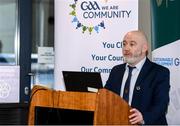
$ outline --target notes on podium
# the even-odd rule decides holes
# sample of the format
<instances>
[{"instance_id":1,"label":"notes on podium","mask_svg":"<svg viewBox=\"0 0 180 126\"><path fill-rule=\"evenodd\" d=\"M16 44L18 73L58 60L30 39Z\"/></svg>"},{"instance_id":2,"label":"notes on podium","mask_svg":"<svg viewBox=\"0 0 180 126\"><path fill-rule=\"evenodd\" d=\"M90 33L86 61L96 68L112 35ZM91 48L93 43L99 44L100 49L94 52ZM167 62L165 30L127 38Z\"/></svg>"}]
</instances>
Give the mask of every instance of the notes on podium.
<instances>
[{"instance_id":1,"label":"notes on podium","mask_svg":"<svg viewBox=\"0 0 180 126\"><path fill-rule=\"evenodd\" d=\"M57 91L40 86L35 85L37 86L34 86L31 95L29 113L28 124L31 125L35 124L35 107L45 107L63 109L70 110L74 110L89 111L94 112L94 115L92 124L97 125L130 125L128 117L130 113L129 111L131 107L118 95L108 90L103 88L98 91L97 93L85 92L81 92L61 91Z\"/></svg>"}]
</instances>

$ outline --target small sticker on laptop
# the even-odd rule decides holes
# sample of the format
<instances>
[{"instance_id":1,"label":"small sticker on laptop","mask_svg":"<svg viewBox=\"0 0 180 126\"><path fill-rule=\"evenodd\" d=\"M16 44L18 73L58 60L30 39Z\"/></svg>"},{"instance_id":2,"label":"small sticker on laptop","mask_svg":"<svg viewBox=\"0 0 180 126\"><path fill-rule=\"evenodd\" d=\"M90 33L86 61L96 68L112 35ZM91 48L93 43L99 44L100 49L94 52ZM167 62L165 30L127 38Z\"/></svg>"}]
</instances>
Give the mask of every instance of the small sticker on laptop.
<instances>
[{"instance_id":1,"label":"small sticker on laptop","mask_svg":"<svg viewBox=\"0 0 180 126\"><path fill-rule=\"evenodd\" d=\"M98 89L97 88L87 87L87 90L91 92L98 92Z\"/></svg>"}]
</instances>

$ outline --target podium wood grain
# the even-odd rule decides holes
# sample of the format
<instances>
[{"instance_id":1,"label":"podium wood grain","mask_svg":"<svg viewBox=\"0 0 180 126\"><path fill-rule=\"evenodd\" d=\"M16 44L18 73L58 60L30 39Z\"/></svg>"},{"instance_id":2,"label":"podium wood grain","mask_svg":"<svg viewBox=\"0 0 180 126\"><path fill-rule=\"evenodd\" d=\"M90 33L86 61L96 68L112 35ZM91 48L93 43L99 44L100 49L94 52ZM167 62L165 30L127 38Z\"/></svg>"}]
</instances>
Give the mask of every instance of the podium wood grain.
<instances>
[{"instance_id":1,"label":"podium wood grain","mask_svg":"<svg viewBox=\"0 0 180 126\"><path fill-rule=\"evenodd\" d=\"M30 106L29 111L28 124L30 125L34 125L35 117L35 107L37 106L42 107L59 108L75 110L92 111L94 112L94 125L105 125L109 124L114 125L114 124L119 125L123 124L124 125L128 125L129 123L128 118L130 106L123 100L117 95L112 92L107 90L108 89L100 89L98 93L80 92L59 91L52 90L41 86L34 86L31 95Z\"/></svg>"}]
</instances>

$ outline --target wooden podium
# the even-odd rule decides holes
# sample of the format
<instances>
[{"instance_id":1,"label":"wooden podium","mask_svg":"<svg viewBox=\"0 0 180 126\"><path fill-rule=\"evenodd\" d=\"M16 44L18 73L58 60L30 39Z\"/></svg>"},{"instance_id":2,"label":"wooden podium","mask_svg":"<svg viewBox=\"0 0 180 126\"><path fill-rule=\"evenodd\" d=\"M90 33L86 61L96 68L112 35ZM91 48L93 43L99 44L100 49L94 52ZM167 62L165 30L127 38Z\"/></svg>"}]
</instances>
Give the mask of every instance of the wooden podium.
<instances>
[{"instance_id":1,"label":"wooden podium","mask_svg":"<svg viewBox=\"0 0 180 126\"><path fill-rule=\"evenodd\" d=\"M53 90L40 86L34 86L34 87L31 94L30 104L28 122L29 125L34 125L35 121L35 108L36 106L43 107L57 108L75 110L90 111L94 112L94 119L93 124L96 125L130 125L128 117L130 113L129 111L131 107L119 96L110 91L106 89L101 89L96 93L78 92L58 91Z\"/></svg>"}]
</instances>

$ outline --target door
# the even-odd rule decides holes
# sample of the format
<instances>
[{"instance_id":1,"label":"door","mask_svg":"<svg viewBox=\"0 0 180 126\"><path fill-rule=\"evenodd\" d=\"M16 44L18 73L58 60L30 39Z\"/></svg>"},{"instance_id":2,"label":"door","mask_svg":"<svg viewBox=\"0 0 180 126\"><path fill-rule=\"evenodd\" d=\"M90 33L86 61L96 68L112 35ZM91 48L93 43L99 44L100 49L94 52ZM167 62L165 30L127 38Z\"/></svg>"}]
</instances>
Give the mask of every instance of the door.
<instances>
[{"instance_id":1,"label":"door","mask_svg":"<svg viewBox=\"0 0 180 126\"><path fill-rule=\"evenodd\" d=\"M33 0L32 21L33 26L32 27L32 40L31 67L31 90L33 86L34 85L41 85L49 88L53 88L54 80L54 0Z\"/></svg>"}]
</instances>

